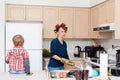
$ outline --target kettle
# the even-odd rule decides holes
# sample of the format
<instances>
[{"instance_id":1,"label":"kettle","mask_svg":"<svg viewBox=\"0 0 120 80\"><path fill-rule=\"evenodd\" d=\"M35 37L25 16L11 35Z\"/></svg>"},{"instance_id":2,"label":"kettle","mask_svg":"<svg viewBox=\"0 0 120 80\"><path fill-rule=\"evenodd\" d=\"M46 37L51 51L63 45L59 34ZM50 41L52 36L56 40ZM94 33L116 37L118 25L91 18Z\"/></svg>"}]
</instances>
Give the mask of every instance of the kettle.
<instances>
[{"instance_id":1,"label":"kettle","mask_svg":"<svg viewBox=\"0 0 120 80\"><path fill-rule=\"evenodd\" d=\"M74 57L80 57L80 55L81 47L79 46L75 46L75 50Z\"/></svg>"},{"instance_id":2,"label":"kettle","mask_svg":"<svg viewBox=\"0 0 120 80\"><path fill-rule=\"evenodd\" d=\"M119 50L115 50L117 51L116 56L116 66L119 67L120 67L120 49L117 49Z\"/></svg>"}]
</instances>

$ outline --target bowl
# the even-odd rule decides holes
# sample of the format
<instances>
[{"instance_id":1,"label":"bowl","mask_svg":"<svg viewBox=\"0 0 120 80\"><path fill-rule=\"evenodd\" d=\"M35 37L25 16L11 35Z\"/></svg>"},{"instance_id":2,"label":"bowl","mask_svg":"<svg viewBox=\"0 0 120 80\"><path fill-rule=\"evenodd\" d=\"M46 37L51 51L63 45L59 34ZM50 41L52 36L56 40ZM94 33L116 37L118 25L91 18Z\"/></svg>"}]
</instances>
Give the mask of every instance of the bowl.
<instances>
[{"instance_id":1,"label":"bowl","mask_svg":"<svg viewBox=\"0 0 120 80\"><path fill-rule=\"evenodd\" d=\"M55 70L50 72L50 77L53 78L67 78L67 75L69 71L67 70Z\"/></svg>"}]
</instances>

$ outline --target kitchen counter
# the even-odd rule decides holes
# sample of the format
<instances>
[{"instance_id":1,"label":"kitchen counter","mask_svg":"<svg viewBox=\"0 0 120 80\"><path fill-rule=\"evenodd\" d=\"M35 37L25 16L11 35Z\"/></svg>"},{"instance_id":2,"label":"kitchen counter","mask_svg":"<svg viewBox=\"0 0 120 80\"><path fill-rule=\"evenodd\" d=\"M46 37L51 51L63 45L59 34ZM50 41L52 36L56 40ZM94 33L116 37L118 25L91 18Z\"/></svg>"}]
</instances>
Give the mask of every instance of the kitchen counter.
<instances>
[{"instance_id":1,"label":"kitchen counter","mask_svg":"<svg viewBox=\"0 0 120 80\"><path fill-rule=\"evenodd\" d=\"M29 76L26 76L26 74L10 74L7 72L0 72L0 80L75 80L75 78L53 78L55 79L49 78L48 73L47 71L41 71L39 72L34 72L33 75ZM110 76L111 80L119 80L120 78L120 77L111 76L111 78ZM90 80L94 80L92 79L87 79Z\"/></svg>"}]
</instances>

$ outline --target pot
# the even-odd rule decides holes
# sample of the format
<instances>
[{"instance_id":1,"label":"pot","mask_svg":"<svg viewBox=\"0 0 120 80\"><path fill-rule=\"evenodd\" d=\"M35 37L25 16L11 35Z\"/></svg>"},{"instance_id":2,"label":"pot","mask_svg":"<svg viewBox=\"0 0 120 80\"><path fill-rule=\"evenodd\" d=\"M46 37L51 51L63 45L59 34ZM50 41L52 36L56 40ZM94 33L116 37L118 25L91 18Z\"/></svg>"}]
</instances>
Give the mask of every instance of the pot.
<instances>
[{"instance_id":1,"label":"pot","mask_svg":"<svg viewBox=\"0 0 120 80\"><path fill-rule=\"evenodd\" d=\"M116 56L116 66L120 68L120 50L115 50L117 51Z\"/></svg>"},{"instance_id":2,"label":"pot","mask_svg":"<svg viewBox=\"0 0 120 80\"><path fill-rule=\"evenodd\" d=\"M114 76L120 76L120 68L114 67L115 68L111 68L111 74Z\"/></svg>"},{"instance_id":3,"label":"pot","mask_svg":"<svg viewBox=\"0 0 120 80\"><path fill-rule=\"evenodd\" d=\"M80 57L80 53L79 52L81 51L81 47L79 46L75 46L74 58L75 57Z\"/></svg>"}]
</instances>

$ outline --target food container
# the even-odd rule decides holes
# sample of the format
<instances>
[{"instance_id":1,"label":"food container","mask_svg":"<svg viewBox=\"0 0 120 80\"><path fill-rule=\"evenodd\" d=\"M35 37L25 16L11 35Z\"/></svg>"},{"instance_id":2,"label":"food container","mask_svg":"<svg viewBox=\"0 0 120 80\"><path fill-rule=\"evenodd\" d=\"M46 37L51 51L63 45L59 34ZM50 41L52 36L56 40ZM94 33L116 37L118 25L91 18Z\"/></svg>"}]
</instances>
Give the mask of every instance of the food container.
<instances>
[{"instance_id":1,"label":"food container","mask_svg":"<svg viewBox=\"0 0 120 80\"><path fill-rule=\"evenodd\" d=\"M67 73L68 75L69 70L55 70L50 72L49 73L51 78L67 78Z\"/></svg>"},{"instance_id":2,"label":"food container","mask_svg":"<svg viewBox=\"0 0 120 80\"><path fill-rule=\"evenodd\" d=\"M71 77L73 77L74 75L75 80L88 80L89 70L70 70L72 71L68 72L68 76Z\"/></svg>"}]
</instances>

